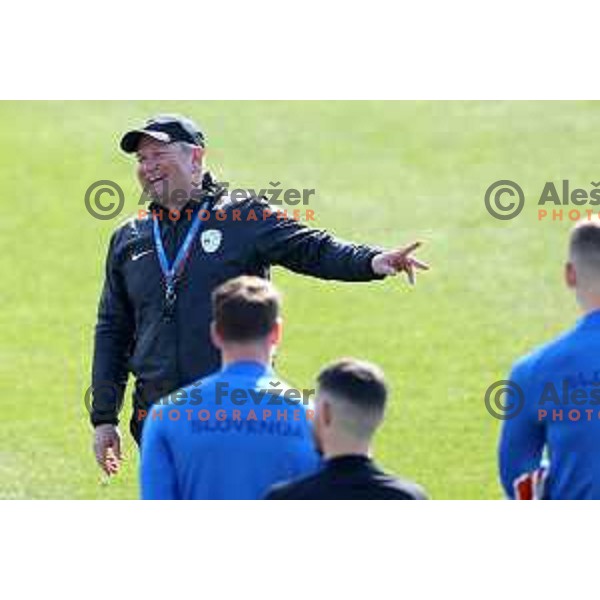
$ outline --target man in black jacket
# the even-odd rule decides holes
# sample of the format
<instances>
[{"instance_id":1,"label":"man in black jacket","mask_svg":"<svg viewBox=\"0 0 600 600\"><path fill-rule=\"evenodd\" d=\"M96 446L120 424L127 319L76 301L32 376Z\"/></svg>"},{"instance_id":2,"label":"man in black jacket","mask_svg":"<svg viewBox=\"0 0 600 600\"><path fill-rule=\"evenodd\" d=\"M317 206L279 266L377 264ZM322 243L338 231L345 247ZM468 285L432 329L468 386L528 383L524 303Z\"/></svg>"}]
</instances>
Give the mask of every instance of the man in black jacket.
<instances>
[{"instance_id":1,"label":"man in black jacket","mask_svg":"<svg viewBox=\"0 0 600 600\"><path fill-rule=\"evenodd\" d=\"M115 231L111 239L106 262L105 281L99 305L93 364L91 422L95 429L94 448L98 462L105 471L112 473L120 458L119 414L129 372L135 376L134 411L130 425L132 435L139 444L143 422L142 417L154 402L181 387L219 368L219 354L210 341L210 293L224 281L245 274L269 278L270 265L281 265L296 272L321 278L348 281L370 281L405 271L413 284L416 271L428 266L412 256L419 243L391 251L343 242L324 231L310 228L293 219L283 218L262 199L250 196L236 201L203 170L205 136L188 118L161 116L149 120L142 128L125 133L121 141L121 149L138 157L138 180L152 199L145 217L132 218Z\"/></svg>"},{"instance_id":2,"label":"man in black jacket","mask_svg":"<svg viewBox=\"0 0 600 600\"><path fill-rule=\"evenodd\" d=\"M265 499L304 500L413 500L426 499L426 493L416 484L390 476L379 469L370 457L372 438L383 419L387 396L387 388L382 371L374 365L353 359L341 359L326 368L319 374L315 414L315 438L325 460L323 469L317 473L302 479L274 486Z\"/></svg>"}]
</instances>

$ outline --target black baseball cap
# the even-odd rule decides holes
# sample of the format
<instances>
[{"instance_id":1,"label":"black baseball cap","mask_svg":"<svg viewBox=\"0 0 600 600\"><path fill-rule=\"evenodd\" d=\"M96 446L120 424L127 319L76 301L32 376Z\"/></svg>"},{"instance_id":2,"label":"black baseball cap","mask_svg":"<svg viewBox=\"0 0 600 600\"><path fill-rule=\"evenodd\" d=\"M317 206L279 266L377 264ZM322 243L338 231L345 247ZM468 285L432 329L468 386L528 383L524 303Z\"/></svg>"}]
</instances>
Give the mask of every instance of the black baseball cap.
<instances>
[{"instance_id":1,"label":"black baseball cap","mask_svg":"<svg viewBox=\"0 0 600 600\"><path fill-rule=\"evenodd\" d=\"M204 147L205 143L204 135L192 120L176 115L159 115L148 120L142 128L129 131L123 135L120 144L121 149L127 153L131 153L136 152L141 139L145 135L166 143L170 143L179 141L189 143L193 145Z\"/></svg>"}]
</instances>

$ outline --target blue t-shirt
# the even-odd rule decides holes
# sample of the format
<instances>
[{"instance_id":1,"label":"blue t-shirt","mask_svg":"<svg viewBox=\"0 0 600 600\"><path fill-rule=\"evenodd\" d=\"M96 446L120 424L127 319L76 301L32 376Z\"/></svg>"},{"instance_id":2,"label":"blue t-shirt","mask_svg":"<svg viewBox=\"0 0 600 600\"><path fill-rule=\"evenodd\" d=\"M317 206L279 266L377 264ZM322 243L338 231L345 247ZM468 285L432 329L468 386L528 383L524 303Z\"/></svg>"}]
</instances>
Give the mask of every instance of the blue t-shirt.
<instances>
[{"instance_id":1,"label":"blue t-shirt","mask_svg":"<svg viewBox=\"0 0 600 600\"><path fill-rule=\"evenodd\" d=\"M217 373L177 391L153 406L144 423L141 451L141 490L143 499L261 499L273 484L312 473L318 469L320 461L313 442L312 425L313 409L307 404L308 394L294 390L279 380L270 368L257 362L242 361L230 364Z\"/></svg>"},{"instance_id":2,"label":"blue t-shirt","mask_svg":"<svg viewBox=\"0 0 600 600\"><path fill-rule=\"evenodd\" d=\"M514 483L525 474L538 470L547 459L549 463L543 497L550 499L600 499L600 311L594 311L583 317L573 329L516 362L509 379L518 385L523 394L523 407L516 415L504 422L499 445L500 478L507 495L511 498L515 497Z\"/></svg>"}]
</instances>

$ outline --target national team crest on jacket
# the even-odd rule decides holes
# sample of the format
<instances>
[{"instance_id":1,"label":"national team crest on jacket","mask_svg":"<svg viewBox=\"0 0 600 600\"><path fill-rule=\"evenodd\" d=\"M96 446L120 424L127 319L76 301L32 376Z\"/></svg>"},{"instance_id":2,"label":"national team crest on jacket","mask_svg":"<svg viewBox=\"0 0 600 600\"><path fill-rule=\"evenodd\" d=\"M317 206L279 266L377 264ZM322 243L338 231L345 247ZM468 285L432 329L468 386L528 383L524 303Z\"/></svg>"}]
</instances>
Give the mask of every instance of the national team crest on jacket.
<instances>
[{"instance_id":1,"label":"national team crest on jacket","mask_svg":"<svg viewBox=\"0 0 600 600\"><path fill-rule=\"evenodd\" d=\"M216 229L210 229L202 232L201 237L201 243L203 250L207 253L212 253L216 252L219 248L221 244L223 235L221 231Z\"/></svg>"}]
</instances>

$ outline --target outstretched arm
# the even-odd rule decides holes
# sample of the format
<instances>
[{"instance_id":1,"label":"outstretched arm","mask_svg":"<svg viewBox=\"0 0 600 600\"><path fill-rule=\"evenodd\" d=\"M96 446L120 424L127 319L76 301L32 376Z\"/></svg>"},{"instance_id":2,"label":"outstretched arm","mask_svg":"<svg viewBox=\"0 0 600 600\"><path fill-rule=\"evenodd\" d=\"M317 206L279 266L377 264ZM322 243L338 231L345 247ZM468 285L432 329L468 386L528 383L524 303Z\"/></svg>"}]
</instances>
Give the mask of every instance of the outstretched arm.
<instances>
[{"instance_id":1,"label":"outstretched arm","mask_svg":"<svg viewBox=\"0 0 600 600\"><path fill-rule=\"evenodd\" d=\"M420 245L420 241L395 250L388 251L375 247L343 241L324 230L310 228L292 219L281 219L274 214L256 223L257 231L254 248L260 261L267 265L278 264L297 272L320 278L344 281L369 281L404 272L408 274L409 282L414 283L417 271L428 269L428 265L411 255Z\"/></svg>"}]
</instances>

